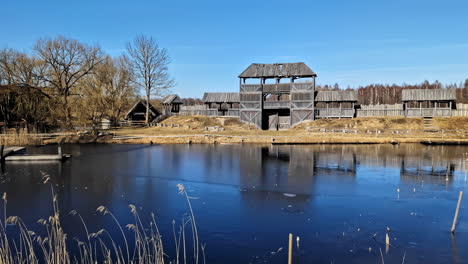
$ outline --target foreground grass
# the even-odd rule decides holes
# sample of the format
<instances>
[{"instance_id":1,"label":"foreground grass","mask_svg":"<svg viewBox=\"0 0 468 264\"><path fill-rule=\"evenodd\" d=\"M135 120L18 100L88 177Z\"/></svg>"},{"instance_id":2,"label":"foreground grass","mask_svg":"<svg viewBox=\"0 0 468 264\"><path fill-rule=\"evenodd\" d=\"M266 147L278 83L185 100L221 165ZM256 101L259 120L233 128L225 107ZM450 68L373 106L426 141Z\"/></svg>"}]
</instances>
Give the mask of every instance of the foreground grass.
<instances>
[{"instance_id":1,"label":"foreground grass","mask_svg":"<svg viewBox=\"0 0 468 264\"><path fill-rule=\"evenodd\" d=\"M199 241L198 232L194 213L190 202L191 198L181 184L177 185L179 194L183 196L187 203L189 212L182 220L180 226L176 229L176 224L173 220L173 235L176 251L175 256L170 258L164 250L164 244L170 242L162 240L154 214L151 215L151 220L147 226L142 221L135 206L130 203L129 208L135 222L123 226L116 218L109 209L104 206L99 206L96 211L106 217L111 217L118 229L125 244L120 245L115 242L116 237L112 237L106 229L101 229L94 233L90 233L85 221L77 211L70 211L71 215L79 218L82 224L86 239L82 241L76 238L71 239L75 243L70 243L70 238L62 227L58 199L51 183L53 214L46 219L37 220L45 228L39 232L31 231L19 216L7 216L7 193L2 194L4 219L0 221L0 263L4 264L23 263L38 263L57 264L80 263L86 264L99 263L136 263L140 264L153 263L159 264L166 263L204 263L204 247ZM44 185L50 182L50 177L43 172ZM132 233L134 243L129 244L127 231ZM11 231L6 231L15 228L15 234L11 235ZM37 234L46 232L43 236ZM69 244L75 245L70 249Z\"/></svg>"}]
</instances>

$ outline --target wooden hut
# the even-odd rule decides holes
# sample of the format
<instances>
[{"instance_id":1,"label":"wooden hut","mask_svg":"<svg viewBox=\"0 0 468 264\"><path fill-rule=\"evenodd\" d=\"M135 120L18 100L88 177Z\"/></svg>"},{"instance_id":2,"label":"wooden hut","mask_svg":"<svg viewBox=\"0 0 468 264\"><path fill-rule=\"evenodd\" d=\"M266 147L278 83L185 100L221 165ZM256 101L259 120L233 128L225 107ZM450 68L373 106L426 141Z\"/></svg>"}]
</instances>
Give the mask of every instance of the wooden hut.
<instances>
[{"instance_id":1,"label":"wooden hut","mask_svg":"<svg viewBox=\"0 0 468 264\"><path fill-rule=\"evenodd\" d=\"M146 101L140 100L139 101L135 103L133 107L128 111L125 117L125 120L129 123L133 125L140 124L144 124L146 119ZM149 119L150 123L152 121L160 115L160 113L153 105L149 104Z\"/></svg>"},{"instance_id":2,"label":"wooden hut","mask_svg":"<svg viewBox=\"0 0 468 264\"><path fill-rule=\"evenodd\" d=\"M315 98L315 118L351 118L355 117L355 107L358 101L356 91L317 91Z\"/></svg>"},{"instance_id":3,"label":"wooden hut","mask_svg":"<svg viewBox=\"0 0 468 264\"><path fill-rule=\"evenodd\" d=\"M269 129L288 128L303 121L314 119L314 102L315 80L316 74L303 62L296 63L252 64L239 75L240 81L240 120L255 125L260 128L265 129ZM294 82L298 79L304 80L307 78L307 82ZM280 80L287 80L284 84ZM275 83L266 83L271 80ZM251 84L252 78L255 83Z\"/></svg>"},{"instance_id":4,"label":"wooden hut","mask_svg":"<svg viewBox=\"0 0 468 264\"><path fill-rule=\"evenodd\" d=\"M161 105L162 103L162 109L163 115L165 115L170 116L179 114L180 110L180 108L183 103L179 96L175 94L171 95L169 95L164 98L163 99Z\"/></svg>"},{"instance_id":5,"label":"wooden hut","mask_svg":"<svg viewBox=\"0 0 468 264\"><path fill-rule=\"evenodd\" d=\"M402 91L402 99L404 106L405 116L410 117L444 117L452 115L452 109L455 109L456 105L456 91L453 89L406 89Z\"/></svg>"},{"instance_id":6,"label":"wooden hut","mask_svg":"<svg viewBox=\"0 0 468 264\"><path fill-rule=\"evenodd\" d=\"M204 93L203 100L202 98L203 103L207 106L207 111L208 115L227 116L238 116L239 104L239 93L229 92L225 93Z\"/></svg>"}]
</instances>

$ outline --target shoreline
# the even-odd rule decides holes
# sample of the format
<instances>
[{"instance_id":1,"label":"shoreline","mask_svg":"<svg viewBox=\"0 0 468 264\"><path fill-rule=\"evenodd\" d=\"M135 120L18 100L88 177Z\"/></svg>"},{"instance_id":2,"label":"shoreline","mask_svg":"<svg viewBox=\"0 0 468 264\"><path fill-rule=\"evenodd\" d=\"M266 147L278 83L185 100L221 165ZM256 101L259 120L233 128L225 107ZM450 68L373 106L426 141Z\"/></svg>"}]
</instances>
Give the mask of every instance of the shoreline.
<instances>
[{"instance_id":1,"label":"shoreline","mask_svg":"<svg viewBox=\"0 0 468 264\"><path fill-rule=\"evenodd\" d=\"M417 143L427 145L468 145L468 138L458 137L442 137L434 135L395 136L379 135L358 135L338 134L310 133L306 135L236 135L214 134L171 135L142 135L136 134L92 136L91 135L71 136L58 137L53 139L45 140L44 144L70 143L79 144L91 144L95 143L106 144L261 144L284 145L301 145L324 144L390 144Z\"/></svg>"}]
</instances>

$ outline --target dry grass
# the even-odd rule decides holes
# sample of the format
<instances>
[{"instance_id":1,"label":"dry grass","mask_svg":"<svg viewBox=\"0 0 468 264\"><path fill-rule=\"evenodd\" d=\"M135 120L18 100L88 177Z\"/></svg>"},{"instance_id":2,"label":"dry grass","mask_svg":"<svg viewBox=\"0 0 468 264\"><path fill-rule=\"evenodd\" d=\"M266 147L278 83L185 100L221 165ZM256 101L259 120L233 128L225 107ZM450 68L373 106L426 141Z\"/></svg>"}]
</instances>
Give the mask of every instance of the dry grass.
<instances>
[{"instance_id":1,"label":"dry grass","mask_svg":"<svg viewBox=\"0 0 468 264\"><path fill-rule=\"evenodd\" d=\"M47 219L39 219L38 223L44 227L46 235L42 236L29 229L19 216L7 216L7 193L2 194L4 219L0 221L0 263L4 264L23 263L37 263L58 264L81 263L85 264L104 263L139 263L143 264L150 263L161 264L166 262L178 264L183 263L198 263L204 260L204 247L199 241L194 212L191 205L190 198L182 184L177 185L179 192L187 201L189 213L184 216L177 231L175 221L173 221L173 236L176 247L175 257L169 258L164 249L164 244L153 213L149 225L143 224L136 207L130 203L129 207L134 219L133 223L123 226L106 206L99 206L96 211L104 216L111 218L120 231L124 244L115 243L115 238L105 229L101 229L91 234L82 216L75 209L69 213L73 216L78 217L82 224L86 239L82 241L73 237L74 243L69 243L70 238L62 227L58 204L58 199L50 183L52 195L53 214ZM18 233L13 235L6 231L8 226L15 226ZM43 172L44 185L50 182L50 177ZM129 232L134 238L134 244L129 244L127 238ZM71 245L75 245L75 249L67 247ZM187 253L189 249L193 253ZM188 229L192 230L187 234Z\"/></svg>"},{"instance_id":2,"label":"dry grass","mask_svg":"<svg viewBox=\"0 0 468 264\"><path fill-rule=\"evenodd\" d=\"M305 122L289 130L273 131L263 131L241 122L236 118L222 118L191 116L176 116L165 120L165 124L178 124L182 127L160 127L138 128L127 128L113 131L118 135L125 136L138 136L142 137L123 140L111 140L107 143L153 143L158 144L213 143L269 143L273 141L281 143L392 143L397 142L418 143L423 141L446 142L468 142L468 136L464 134L423 132L423 118L405 118L397 117L379 118L327 119ZM361 128L360 132L382 130L379 134L356 133L308 132L307 127L338 128L350 130ZM442 122L459 123L464 127L468 118L442 118L433 120L436 125L438 120ZM220 126L222 130L209 131L204 129L206 124ZM410 133L394 133L384 129L394 129L411 130ZM445 125L441 128L453 128Z\"/></svg>"},{"instance_id":3,"label":"dry grass","mask_svg":"<svg viewBox=\"0 0 468 264\"><path fill-rule=\"evenodd\" d=\"M0 145L13 146L18 146L35 145L39 145L43 144L43 140L39 137L37 137L33 134L28 134L22 131L18 132L20 133L12 132L5 134L0 134Z\"/></svg>"},{"instance_id":4,"label":"dry grass","mask_svg":"<svg viewBox=\"0 0 468 264\"><path fill-rule=\"evenodd\" d=\"M174 124L177 125L181 125L190 126L191 130L203 130L207 127L214 127L216 126L225 128L226 130L249 129L254 129L254 126L251 126L242 122L238 118L230 117L218 117L196 116L172 116L162 122L163 124L170 125Z\"/></svg>"},{"instance_id":5,"label":"dry grass","mask_svg":"<svg viewBox=\"0 0 468 264\"><path fill-rule=\"evenodd\" d=\"M370 129L423 129L423 119L421 118L388 117L360 117L362 118L344 119L322 119L314 121L306 122L300 124L293 129L303 129L307 127L339 128L347 128Z\"/></svg>"},{"instance_id":6,"label":"dry grass","mask_svg":"<svg viewBox=\"0 0 468 264\"><path fill-rule=\"evenodd\" d=\"M453 117L449 118L434 118L433 121L433 126L440 129L449 130L468 130L468 117Z\"/></svg>"}]
</instances>

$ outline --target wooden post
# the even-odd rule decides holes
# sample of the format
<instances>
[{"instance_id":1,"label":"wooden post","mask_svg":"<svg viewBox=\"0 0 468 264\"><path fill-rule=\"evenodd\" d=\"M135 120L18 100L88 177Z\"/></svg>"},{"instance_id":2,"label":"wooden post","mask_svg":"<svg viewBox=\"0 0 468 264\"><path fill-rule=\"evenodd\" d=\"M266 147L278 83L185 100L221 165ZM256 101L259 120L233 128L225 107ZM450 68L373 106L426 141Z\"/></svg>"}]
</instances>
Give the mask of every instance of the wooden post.
<instances>
[{"instance_id":1,"label":"wooden post","mask_svg":"<svg viewBox=\"0 0 468 264\"><path fill-rule=\"evenodd\" d=\"M292 250L293 244L292 246L293 242L293 235L291 232L289 235L288 252L288 264L292 264Z\"/></svg>"},{"instance_id":2,"label":"wooden post","mask_svg":"<svg viewBox=\"0 0 468 264\"><path fill-rule=\"evenodd\" d=\"M420 117L422 117L422 101L419 102L420 110Z\"/></svg>"},{"instance_id":3,"label":"wooden post","mask_svg":"<svg viewBox=\"0 0 468 264\"><path fill-rule=\"evenodd\" d=\"M342 113L342 104L343 103L339 102L339 110L340 114L339 115L339 119L341 119Z\"/></svg>"},{"instance_id":4,"label":"wooden post","mask_svg":"<svg viewBox=\"0 0 468 264\"><path fill-rule=\"evenodd\" d=\"M449 104L449 114L450 112L449 116L452 116L452 101L450 101Z\"/></svg>"},{"instance_id":5,"label":"wooden post","mask_svg":"<svg viewBox=\"0 0 468 264\"><path fill-rule=\"evenodd\" d=\"M327 120L329 117L329 108L328 110L329 106L328 108L328 102L326 102L326 110Z\"/></svg>"},{"instance_id":6,"label":"wooden post","mask_svg":"<svg viewBox=\"0 0 468 264\"><path fill-rule=\"evenodd\" d=\"M63 157L61 145L59 143L58 148L58 156Z\"/></svg>"},{"instance_id":7,"label":"wooden post","mask_svg":"<svg viewBox=\"0 0 468 264\"><path fill-rule=\"evenodd\" d=\"M454 217L453 224L451 230L452 233L456 232L455 231L455 229L457 221L459 211L461 203L461 202L463 195L463 191L460 191L459 196L459 198L457 204L456 211Z\"/></svg>"},{"instance_id":8,"label":"wooden post","mask_svg":"<svg viewBox=\"0 0 468 264\"><path fill-rule=\"evenodd\" d=\"M4 153L4 145L1 145L0 148L0 163L3 163L4 159L4 155L3 157Z\"/></svg>"}]
</instances>

